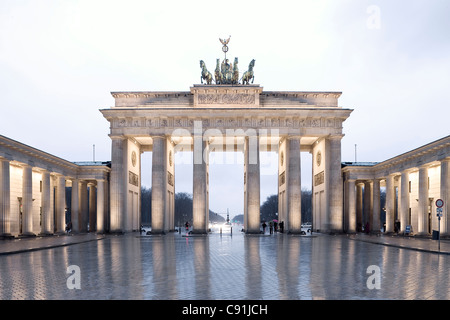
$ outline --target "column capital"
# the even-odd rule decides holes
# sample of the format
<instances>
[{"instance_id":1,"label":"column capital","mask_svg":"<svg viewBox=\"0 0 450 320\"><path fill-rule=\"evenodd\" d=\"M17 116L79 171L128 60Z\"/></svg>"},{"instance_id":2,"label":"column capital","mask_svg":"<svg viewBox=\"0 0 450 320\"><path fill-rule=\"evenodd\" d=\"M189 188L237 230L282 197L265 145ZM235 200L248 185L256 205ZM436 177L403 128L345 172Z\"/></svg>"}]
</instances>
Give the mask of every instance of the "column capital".
<instances>
[{"instance_id":1,"label":"column capital","mask_svg":"<svg viewBox=\"0 0 450 320\"><path fill-rule=\"evenodd\" d=\"M340 140L346 135L342 134L333 134L335 135L330 135L326 137L326 139L331 140Z\"/></svg>"}]
</instances>

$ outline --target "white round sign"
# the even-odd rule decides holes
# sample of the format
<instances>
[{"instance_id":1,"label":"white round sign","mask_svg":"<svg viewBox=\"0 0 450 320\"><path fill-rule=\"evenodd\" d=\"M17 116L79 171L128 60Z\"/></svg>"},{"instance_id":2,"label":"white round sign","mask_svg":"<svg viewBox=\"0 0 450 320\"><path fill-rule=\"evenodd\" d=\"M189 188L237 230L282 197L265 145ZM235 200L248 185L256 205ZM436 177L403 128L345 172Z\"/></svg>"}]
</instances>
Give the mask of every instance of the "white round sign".
<instances>
[{"instance_id":1,"label":"white round sign","mask_svg":"<svg viewBox=\"0 0 450 320\"><path fill-rule=\"evenodd\" d=\"M435 205L436 203L436 207L441 208L443 207L444 203L445 202L441 199L437 199Z\"/></svg>"}]
</instances>

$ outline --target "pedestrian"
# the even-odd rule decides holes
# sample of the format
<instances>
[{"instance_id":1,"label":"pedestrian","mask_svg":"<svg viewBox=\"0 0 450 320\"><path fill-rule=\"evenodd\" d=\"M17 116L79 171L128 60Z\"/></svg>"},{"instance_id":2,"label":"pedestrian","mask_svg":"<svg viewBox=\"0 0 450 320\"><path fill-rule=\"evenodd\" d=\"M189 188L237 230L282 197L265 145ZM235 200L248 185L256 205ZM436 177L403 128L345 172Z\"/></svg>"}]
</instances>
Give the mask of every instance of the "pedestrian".
<instances>
[{"instance_id":1,"label":"pedestrian","mask_svg":"<svg viewBox=\"0 0 450 320\"><path fill-rule=\"evenodd\" d=\"M70 231L71 231L72 225L71 221L70 220L66 227L66 231L68 235Z\"/></svg>"},{"instance_id":2,"label":"pedestrian","mask_svg":"<svg viewBox=\"0 0 450 320\"><path fill-rule=\"evenodd\" d=\"M284 221L282 221L279 223L280 231L282 234L284 231Z\"/></svg>"},{"instance_id":3,"label":"pedestrian","mask_svg":"<svg viewBox=\"0 0 450 320\"><path fill-rule=\"evenodd\" d=\"M269 224L269 228L270 234L273 234L273 221L270 221Z\"/></svg>"},{"instance_id":4,"label":"pedestrian","mask_svg":"<svg viewBox=\"0 0 450 320\"><path fill-rule=\"evenodd\" d=\"M267 226L267 223L266 225L265 220L262 225L263 229L263 234L265 234L265 230Z\"/></svg>"}]
</instances>

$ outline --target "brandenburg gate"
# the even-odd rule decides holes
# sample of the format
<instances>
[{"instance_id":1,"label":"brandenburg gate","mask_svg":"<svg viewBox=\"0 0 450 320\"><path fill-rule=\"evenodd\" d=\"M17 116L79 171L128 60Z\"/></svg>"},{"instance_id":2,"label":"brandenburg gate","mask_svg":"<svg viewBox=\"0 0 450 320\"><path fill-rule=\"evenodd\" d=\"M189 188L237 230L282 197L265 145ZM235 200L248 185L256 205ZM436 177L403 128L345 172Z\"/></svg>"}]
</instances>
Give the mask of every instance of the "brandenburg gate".
<instances>
[{"instance_id":1,"label":"brandenburg gate","mask_svg":"<svg viewBox=\"0 0 450 320\"><path fill-rule=\"evenodd\" d=\"M314 228L322 231L343 232L343 202L341 168L341 140L343 136L343 123L353 111L337 106L341 92L300 92L264 91L260 85L250 84L194 84L189 91L175 92L112 92L116 104L112 108L99 110L110 123L110 136L112 140L112 160L110 190L110 232L119 232L137 230L139 221L140 186L141 174L140 153L152 151L152 233L163 233L174 229L174 189L176 174L174 167L175 152L193 151L193 233L207 233L209 212L208 155L214 150L244 152L244 228L247 233L260 233L260 151L276 151L278 155L278 172L279 220L285 222L285 230L295 233L301 232L301 187L300 152L311 152L313 157L313 186Z\"/></svg>"}]
</instances>

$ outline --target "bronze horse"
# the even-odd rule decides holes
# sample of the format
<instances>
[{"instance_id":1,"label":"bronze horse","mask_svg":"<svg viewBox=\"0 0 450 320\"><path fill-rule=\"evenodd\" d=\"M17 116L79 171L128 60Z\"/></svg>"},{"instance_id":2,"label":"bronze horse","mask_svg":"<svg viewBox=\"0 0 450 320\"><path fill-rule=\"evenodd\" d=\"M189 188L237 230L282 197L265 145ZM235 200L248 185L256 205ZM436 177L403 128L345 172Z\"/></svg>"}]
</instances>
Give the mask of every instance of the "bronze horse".
<instances>
[{"instance_id":1,"label":"bronze horse","mask_svg":"<svg viewBox=\"0 0 450 320\"><path fill-rule=\"evenodd\" d=\"M255 59L254 59L250 62L248 71L244 72L242 79L242 83L243 85L246 84L248 85L251 78L253 84L254 79L254 75L253 68L255 64Z\"/></svg>"},{"instance_id":2,"label":"bronze horse","mask_svg":"<svg viewBox=\"0 0 450 320\"><path fill-rule=\"evenodd\" d=\"M202 85L203 83L203 79L206 80L206 84L210 85L212 82L213 78L212 74L208 71L205 64L203 60L200 60L200 67L202 68L201 81Z\"/></svg>"}]
</instances>

